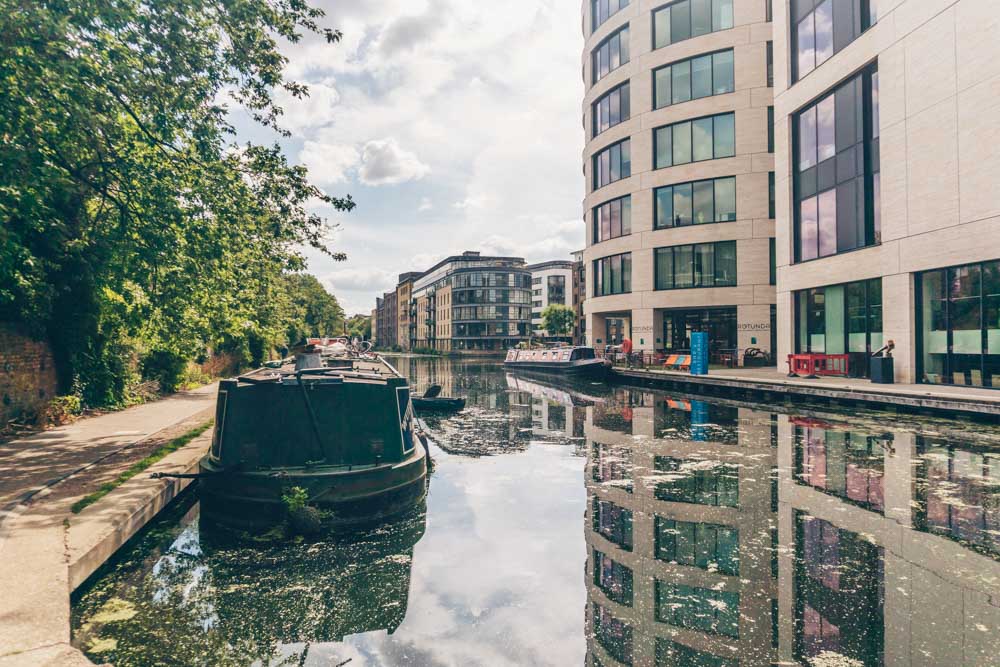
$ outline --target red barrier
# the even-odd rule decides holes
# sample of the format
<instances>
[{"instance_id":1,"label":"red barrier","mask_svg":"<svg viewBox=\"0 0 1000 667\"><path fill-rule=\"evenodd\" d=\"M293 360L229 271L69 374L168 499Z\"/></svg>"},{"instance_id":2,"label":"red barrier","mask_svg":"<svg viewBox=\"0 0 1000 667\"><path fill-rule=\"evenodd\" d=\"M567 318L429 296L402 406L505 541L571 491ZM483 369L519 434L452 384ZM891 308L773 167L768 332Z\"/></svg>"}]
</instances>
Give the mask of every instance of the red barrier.
<instances>
[{"instance_id":1,"label":"red barrier","mask_svg":"<svg viewBox=\"0 0 1000 667\"><path fill-rule=\"evenodd\" d=\"M789 376L803 376L807 377L830 376L842 376L847 377L849 373L849 355L845 354L788 354Z\"/></svg>"}]
</instances>

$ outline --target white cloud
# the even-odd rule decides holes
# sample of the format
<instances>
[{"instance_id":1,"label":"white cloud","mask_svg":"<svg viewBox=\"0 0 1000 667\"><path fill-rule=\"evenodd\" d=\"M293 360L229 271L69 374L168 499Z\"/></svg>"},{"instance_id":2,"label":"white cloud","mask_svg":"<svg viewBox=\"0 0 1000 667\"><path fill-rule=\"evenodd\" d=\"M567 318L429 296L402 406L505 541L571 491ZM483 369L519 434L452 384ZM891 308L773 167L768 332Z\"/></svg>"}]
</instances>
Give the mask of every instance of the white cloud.
<instances>
[{"instance_id":1,"label":"white cloud","mask_svg":"<svg viewBox=\"0 0 1000 667\"><path fill-rule=\"evenodd\" d=\"M428 211L433 209L433 205L432 200L428 197L422 197L418 206L417 210L420 212Z\"/></svg>"},{"instance_id":2,"label":"white cloud","mask_svg":"<svg viewBox=\"0 0 1000 667\"><path fill-rule=\"evenodd\" d=\"M329 272L322 277L322 281L326 284L336 293L343 290L353 291L358 290L373 290L379 292L384 292L395 286L397 278L395 273L377 267L355 268L344 268Z\"/></svg>"},{"instance_id":3,"label":"white cloud","mask_svg":"<svg viewBox=\"0 0 1000 667\"><path fill-rule=\"evenodd\" d=\"M361 182L367 185L379 185L396 184L408 181L421 179L427 174L430 168L419 160L416 155L401 148L394 138L368 141L362 149L361 158L361 165L358 171Z\"/></svg>"},{"instance_id":4,"label":"white cloud","mask_svg":"<svg viewBox=\"0 0 1000 667\"><path fill-rule=\"evenodd\" d=\"M340 98L340 94L334 86L334 80L332 78L322 81L308 84L308 96L303 98L296 98L283 89L278 89L275 93L275 99L278 106L282 108L283 114L279 120L279 125L293 132L300 132L307 129L322 126L330 123L335 119Z\"/></svg>"},{"instance_id":5,"label":"white cloud","mask_svg":"<svg viewBox=\"0 0 1000 667\"><path fill-rule=\"evenodd\" d=\"M309 167L311 178L319 184L336 184L348 181L348 171L355 167L360 159L358 151L352 145L330 144L314 141L306 141L299 155L300 161Z\"/></svg>"}]
</instances>

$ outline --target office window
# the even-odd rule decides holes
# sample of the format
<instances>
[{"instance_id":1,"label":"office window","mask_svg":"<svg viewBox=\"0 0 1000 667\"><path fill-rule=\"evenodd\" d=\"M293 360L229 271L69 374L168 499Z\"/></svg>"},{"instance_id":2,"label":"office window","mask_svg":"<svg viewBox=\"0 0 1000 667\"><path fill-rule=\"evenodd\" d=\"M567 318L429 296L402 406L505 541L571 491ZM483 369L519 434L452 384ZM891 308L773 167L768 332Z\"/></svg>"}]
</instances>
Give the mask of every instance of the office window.
<instances>
[{"instance_id":1,"label":"office window","mask_svg":"<svg viewBox=\"0 0 1000 667\"><path fill-rule=\"evenodd\" d=\"M631 569L614 561L600 551L593 550L593 583L600 588L610 600L625 606L633 606L633 573Z\"/></svg>"},{"instance_id":2,"label":"office window","mask_svg":"<svg viewBox=\"0 0 1000 667\"><path fill-rule=\"evenodd\" d=\"M628 6L630 0L592 0L591 4L592 16L592 32L595 30L612 16L622 9Z\"/></svg>"},{"instance_id":3,"label":"office window","mask_svg":"<svg viewBox=\"0 0 1000 667\"><path fill-rule=\"evenodd\" d=\"M776 196L775 173L770 171L768 175L769 185L769 219L776 219Z\"/></svg>"},{"instance_id":4,"label":"office window","mask_svg":"<svg viewBox=\"0 0 1000 667\"><path fill-rule=\"evenodd\" d=\"M594 278L594 296L601 296L631 292L631 253L618 254L593 261Z\"/></svg>"},{"instance_id":5,"label":"office window","mask_svg":"<svg viewBox=\"0 0 1000 667\"><path fill-rule=\"evenodd\" d=\"M629 195L607 202L593 209L593 242L596 243L610 239L631 234L631 200Z\"/></svg>"},{"instance_id":6,"label":"office window","mask_svg":"<svg viewBox=\"0 0 1000 667\"><path fill-rule=\"evenodd\" d=\"M736 186L735 177L726 177L660 187L654 190L654 229L692 225L732 221L736 221Z\"/></svg>"},{"instance_id":7,"label":"office window","mask_svg":"<svg viewBox=\"0 0 1000 667\"><path fill-rule=\"evenodd\" d=\"M630 93L629 82L626 82L612 89L592 104L592 120L593 126L592 133L595 137L610 128L629 119L630 115Z\"/></svg>"},{"instance_id":8,"label":"office window","mask_svg":"<svg viewBox=\"0 0 1000 667\"><path fill-rule=\"evenodd\" d=\"M658 68L653 73L653 96L655 109L699 98L734 92L734 61L733 50L729 49L692 58Z\"/></svg>"},{"instance_id":9,"label":"office window","mask_svg":"<svg viewBox=\"0 0 1000 667\"><path fill-rule=\"evenodd\" d=\"M766 41L766 79L768 87L773 87L774 83L774 73L773 50L773 41Z\"/></svg>"},{"instance_id":10,"label":"office window","mask_svg":"<svg viewBox=\"0 0 1000 667\"><path fill-rule=\"evenodd\" d=\"M773 4L772 0L765 0L765 14L766 22L770 22L773 21Z\"/></svg>"},{"instance_id":11,"label":"office window","mask_svg":"<svg viewBox=\"0 0 1000 667\"><path fill-rule=\"evenodd\" d=\"M774 153L774 145L775 141L774 128L774 107L770 105L767 109L767 129L768 153Z\"/></svg>"},{"instance_id":12,"label":"office window","mask_svg":"<svg viewBox=\"0 0 1000 667\"><path fill-rule=\"evenodd\" d=\"M793 81L800 79L852 42L874 22L875 18L871 0L791 0L792 40L792 59Z\"/></svg>"},{"instance_id":13,"label":"office window","mask_svg":"<svg viewBox=\"0 0 1000 667\"><path fill-rule=\"evenodd\" d=\"M704 160L735 156L735 113L727 113L673 124L654 129L654 149L655 153L654 168L662 168Z\"/></svg>"},{"instance_id":14,"label":"office window","mask_svg":"<svg viewBox=\"0 0 1000 667\"><path fill-rule=\"evenodd\" d=\"M602 41L592 52L592 83L595 83L619 67L629 62L629 29L626 25Z\"/></svg>"},{"instance_id":15,"label":"office window","mask_svg":"<svg viewBox=\"0 0 1000 667\"><path fill-rule=\"evenodd\" d=\"M593 156L593 189L597 189L613 182L626 178L631 175L630 155L630 141L627 139L611 145Z\"/></svg>"},{"instance_id":16,"label":"office window","mask_svg":"<svg viewBox=\"0 0 1000 667\"><path fill-rule=\"evenodd\" d=\"M729 29L733 27L733 0L681 0L653 10L653 48L656 49L674 43L713 32Z\"/></svg>"},{"instance_id":17,"label":"office window","mask_svg":"<svg viewBox=\"0 0 1000 667\"><path fill-rule=\"evenodd\" d=\"M739 637L740 597L739 593L655 580L655 616L657 621L684 628L735 638Z\"/></svg>"},{"instance_id":18,"label":"office window","mask_svg":"<svg viewBox=\"0 0 1000 667\"><path fill-rule=\"evenodd\" d=\"M736 269L736 241L724 241L720 242L665 247L655 249L654 254L655 290L736 286L737 282Z\"/></svg>"},{"instance_id":19,"label":"office window","mask_svg":"<svg viewBox=\"0 0 1000 667\"><path fill-rule=\"evenodd\" d=\"M668 457L657 456L654 460L655 471L669 474L663 475L664 481L658 482L654 490L656 499L665 501L724 507L739 507L739 467L734 464L711 461L689 461Z\"/></svg>"},{"instance_id":20,"label":"office window","mask_svg":"<svg viewBox=\"0 0 1000 667\"><path fill-rule=\"evenodd\" d=\"M592 509L593 530L601 535L606 539L627 551L632 551L633 545L633 515L631 510L621 507L610 501L603 500L595 496L593 500Z\"/></svg>"},{"instance_id":21,"label":"office window","mask_svg":"<svg viewBox=\"0 0 1000 667\"><path fill-rule=\"evenodd\" d=\"M880 238L876 194L878 187L879 145L877 136L873 136L873 121L878 117L877 80L875 67L871 66L793 116L793 162L795 234L795 261L805 261L876 244Z\"/></svg>"},{"instance_id":22,"label":"office window","mask_svg":"<svg viewBox=\"0 0 1000 667\"><path fill-rule=\"evenodd\" d=\"M769 238L769 285L776 285L776 240L773 238Z\"/></svg>"},{"instance_id":23,"label":"office window","mask_svg":"<svg viewBox=\"0 0 1000 667\"><path fill-rule=\"evenodd\" d=\"M697 523L665 519L657 516L655 520L655 558L662 560L700 568L732 576L739 576L739 530L736 528L708 523Z\"/></svg>"}]
</instances>

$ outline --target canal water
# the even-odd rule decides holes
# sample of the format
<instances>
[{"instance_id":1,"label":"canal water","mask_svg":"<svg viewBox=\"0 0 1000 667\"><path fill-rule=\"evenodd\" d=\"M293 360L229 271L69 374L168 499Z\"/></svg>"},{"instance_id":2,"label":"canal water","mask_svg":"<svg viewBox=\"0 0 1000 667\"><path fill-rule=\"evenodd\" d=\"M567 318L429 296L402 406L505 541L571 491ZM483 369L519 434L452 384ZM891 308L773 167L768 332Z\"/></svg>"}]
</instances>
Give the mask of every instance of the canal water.
<instances>
[{"instance_id":1,"label":"canal water","mask_svg":"<svg viewBox=\"0 0 1000 667\"><path fill-rule=\"evenodd\" d=\"M454 417L426 419L436 441L427 502L386 525L313 541L234 543L199 524L197 494L169 509L73 598L73 641L95 661L126 665L673 665L684 667L931 665L1000 665L1000 429L821 407L788 409L596 384L573 385L506 374L496 361L404 357L393 360L419 391L436 382L446 395L467 397L467 409Z\"/></svg>"}]
</instances>

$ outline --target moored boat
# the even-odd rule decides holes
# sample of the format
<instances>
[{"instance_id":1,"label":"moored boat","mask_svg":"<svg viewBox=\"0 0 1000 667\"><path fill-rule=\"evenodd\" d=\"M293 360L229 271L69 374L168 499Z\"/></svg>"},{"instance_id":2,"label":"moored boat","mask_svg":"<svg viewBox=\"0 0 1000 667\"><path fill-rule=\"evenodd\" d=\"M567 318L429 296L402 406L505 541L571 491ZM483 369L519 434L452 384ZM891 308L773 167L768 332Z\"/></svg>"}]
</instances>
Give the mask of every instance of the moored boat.
<instances>
[{"instance_id":1,"label":"moored boat","mask_svg":"<svg viewBox=\"0 0 1000 667\"><path fill-rule=\"evenodd\" d=\"M465 406L466 402L464 398L436 397L415 397L411 399L414 407L419 412L456 412L462 410Z\"/></svg>"},{"instance_id":2,"label":"moored boat","mask_svg":"<svg viewBox=\"0 0 1000 667\"><path fill-rule=\"evenodd\" d=\"M606 376L611 364L604 359L598 358L593 348L584 346L565 346L561 347L534 349L509 349L504 362L504 367L513 370L521 370L595 379L600 379Z\"/></svg>"},{"instance_id":3,"label":"moored boat","mask_svg":"<svg viewBox=\"0 0 1000 667\"><path fill-rule=\"evenodd\" d=\"M315 348L296 356L296 364L287 363L276 369L264 368L220 383L216 412L216 424L211 448L200 464L202 510L204 517L224 525L249 528L278 522L288 513L284 497L294 488L305 490L309 504L325 511L329 524L356 523L377 520L406 509L425 495L426 452L415 432L409 384L386 360L340 343L328 348Z\"/></svg>"}]
</instances>

